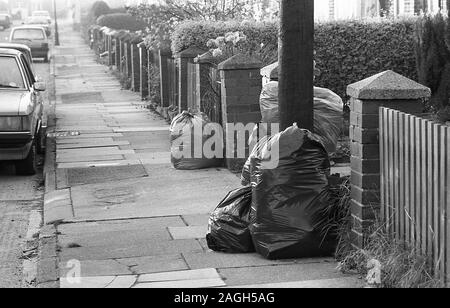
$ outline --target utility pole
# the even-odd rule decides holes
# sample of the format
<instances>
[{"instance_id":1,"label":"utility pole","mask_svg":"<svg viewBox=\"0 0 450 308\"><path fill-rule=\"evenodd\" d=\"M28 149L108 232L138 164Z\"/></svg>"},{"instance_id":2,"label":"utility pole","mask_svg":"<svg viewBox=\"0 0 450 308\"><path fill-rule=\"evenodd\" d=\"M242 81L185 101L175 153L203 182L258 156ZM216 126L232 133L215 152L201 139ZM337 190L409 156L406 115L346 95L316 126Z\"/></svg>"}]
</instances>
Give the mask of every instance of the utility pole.
<instances>
[{"instance_id":1,"label":"utility pole","mask_svg":"<svg viewBox=\"0 0 450 308\"><path fill-rule=\"evenodd\" d=\"M55 46L60 46L59 35L58 25L57 14L56 0L53 0L54 15L55 29Z\"/></svg>"},{"instance_id":2,"label":"utility pole","mask_svg":"<svg viewBox=\"0 0 450 308\"><path fill-rule=\"evenodd\" d=\"M314 126L313 80L314 72L313 64L314 58L314 0L282 0L281 5L281 19L279 41L279 89L280 127L283 130L291 126L296 123L302 128L307 129L312 131Z\"/></svg>"}]
</instances>

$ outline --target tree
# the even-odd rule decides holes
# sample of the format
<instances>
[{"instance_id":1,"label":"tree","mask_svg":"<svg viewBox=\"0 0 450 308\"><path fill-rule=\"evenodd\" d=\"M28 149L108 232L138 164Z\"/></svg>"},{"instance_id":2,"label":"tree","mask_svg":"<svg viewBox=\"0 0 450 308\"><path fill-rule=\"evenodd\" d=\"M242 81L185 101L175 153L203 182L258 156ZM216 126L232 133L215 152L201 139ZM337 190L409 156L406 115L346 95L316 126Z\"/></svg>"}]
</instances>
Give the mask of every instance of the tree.
<instances>
[{"instance_id":1,"label":"tree","mask_svg":"<svg viewBox=\"0 0 450 308\"><path fill-rule=\"evenodd\" d=\"M4 2L5 1L0 1L0 11L9 11L9 7L8 3Z\"/></svg>"},{"instance_id":2,"label":"tree","mask_svg":"<svg viewBox=\"0 0 450 308\"><path fill-rule=\"evenodd\" d=\"M313 68L314 22L314 0L282 0L281 9L279 67L280 65L279 83L280 123L282 131L296 123L302 128L313 130L314 117L313 110Z\"/></svg>"},{"instance_id":3,"label":"tree","mask_svg":"<svg viewBox=\"0 0 450 308\"><path fill-rule=\"evenodd\" d=\"M142 4L135 6L128 7L128 12L139 19L145 22L148 26L147 30L148 34L147 39L147 45L160 47L161 42L168 41L172 32L176 25L183 21L195 19L218 21L242 19L253 17L252 0L216 0L212 1L198 0L166 0L166 3L161 5L149 4Z\"/></svg>"},{"instance_id":4,"label":"tree","mask_svg":"<svg viewBox=\"0 0 450 308\"><path fill-rule=\"evenodd\" d=\"M106 2L102 1L96 1L92 6L89 14L91 18L93 21L97 20L97 18L103 15L109 14L111 11L110 7L109 6Z\"/></svg>"}]
</instances>

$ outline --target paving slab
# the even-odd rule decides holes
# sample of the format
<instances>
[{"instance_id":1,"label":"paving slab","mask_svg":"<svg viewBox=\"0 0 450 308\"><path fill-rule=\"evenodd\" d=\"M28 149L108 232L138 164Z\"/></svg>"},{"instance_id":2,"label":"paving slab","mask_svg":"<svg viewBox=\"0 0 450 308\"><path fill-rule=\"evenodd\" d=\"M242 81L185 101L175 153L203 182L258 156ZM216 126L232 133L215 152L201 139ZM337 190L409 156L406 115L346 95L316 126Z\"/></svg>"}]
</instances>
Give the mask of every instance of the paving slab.
<instances>
[{"instance_id":1,"label":"paving slab","mask_svg":"<svg viewBox=\"0 0 450 308\"><path fill-rule=\"evenodd\" d=\"M61 279L60 286L63 289L89 289L112 288L131 288L135 284L137 276L112 276L90 277L84 277L80 278L79 282L72 282L70 279L64 278Z\"/></svg>"},{"instance_id":2,"label":"paving slab","mask_svg":"<svg viewBox=\"0 0 450 308\"><path fill-rule=\"evenodd\" d=\"M182 240L166 241L156 240L142 243L123 243L119 246L104 246L86 247L63 249L60 255L60 259L63 263L69 260L95 260L118 259L152 256L158 256L171 255L179 253L195 252L199 252L203 251L198 242L194 240Z\"/></svg>"},{"instance_id":3,"label":"paving slab","mask_svg":"<svg viewBox=\"0 0 450 308\"><path fill-rule=\"evenodd\" d=\"M189 225L187 226L208 226L209 222L210 215L208 214L200 214L196 215L186 215L182 216L183 220Z\"/></svg>"},{"instance_id":4,"label":"paving slab","mask_svg":"<svg viewBox=\"0 0 450 308\"><path fill-rule=\"evenodd\" d=\"M263 284L289 282L307 281L325 279L331 279L347 277L336 270L337 264L333 263L309 263L307 264L298 264L271 266L253 267L231 268L219 269L219 272L226 282L228 286L252 285L256 283Z\"/></svg>"},{"instance_id":5,"label":"paving slab","mask_svg":"<svg viewBox=\"0 0 450 308\"><path fill-rule=\"evenodd\" d=\"M347 278L328 279L305 281L287 282L281 283L259 284L249 285L243 286L239 286L239 289L335 289L346 288L344 289L353 288L364 288L364 282L360 279L353 277L345 277Z\"/></svg>"},{"instance_id":6,"label":"paving slab","mask_svg":"<svg viewBox=\"0 0 450 308\"><path fill-rule=\"evenodd\" d=\"M77 104L81 103L86 104L94 104L99 103L104 101L100 92L85 92L83 93L75 93L65 94L61 95L61 99L63 104L69 104L73 103ZM57 92L60 93L60 91Z\"/></svg>"},{"instance_id":7,"label":"paving slab","mask_svg":"<svg viewBox=\"0 0 450 308\"><path fill-rule=\"evenodd\" d=\"M106 231L95 233L78 235L74 234L66 235L60 235L58 239L61 247L66 248L75 245L82 247L119 246L126 242L130 244L136 244L150 242L159 240L162 241L170 241L172 239L167 230L162 229L149 231L145 230L113 231Z\"/></svg>"},{"instance_id":8,"label":"paving slab","mask_svg":"<svg viewBox=\"0 0 450 308\"><path fill-rule=\"evenodd\" d=\"M120 160L124 160L124 155L102 155L100 156L92 156L72 157L61 157L57 158L60 160L56 160L56 163L72 163L83 162L87 162L92 163L88 166L92 166L91 165L102 161L106 161L110 162Z\"/></svg>"},{"instance_id":9,"label":"paving slab","mask_svg":"<svg viewBox=\"0 0 450 308\"><path fill-rule=\"evenodd\" d=\"M88 277L107 276L130 275L134 274L129 267L114 260L87 260L85 261L80 261L81 277ZM59 263L60 273L60 277L65 278L72 271L73 267L64 262Z\"/></svg>"},{"instance_id":10,"label":"paving slab","mask_svg":"<svg viewBox=\"0 0 450 308\"><path fill-rule=\"evenodd\" d=\"M89 148L108 147L121 146L125 145L129 145L130 143L126 141L98 141L94 142L90 141L92 142L71 142L57 143L58 145L58 149L62 150L67 149L76 149Z\"/></svg>"},{"instance_id":11,"label":"paving slab","mask_svg":"<svg viewBox=\"0 0 450 308\"><path fill-rule=\"evenodd\" d=\"M204 268L206 269L194 270L182 271L170 272L158 273L142 275L138 277L138 283L149 282L177 281L193 280L208 279L212 279L221 278L219 274L215 268Z\"/></svg>"},{"instance_id":12,"label":"paving slab","mask_svg":"<svg viewBox=\"0 0 450 308\"><path fill-rule=\"evenodd\" d=\"M61 169L87 169L100 168L104 168L109 167L107 168L130 166L142 165L142 162L139 160L127 160L123 159L105 160L98 160L99 156L98 158L91 161L74 162L60 163L58 161L57 167ZM134 177L129 177L132 178Z\"/></svg>"},{"instance_id":13,"label":"paving slab","mask_svg":"<svg viewBox=\"0 0 450 308\"><path fill-rule=\"evenodd\" d=\"M210 251L206 253L187 253L183 254L184 258L191 269L198 269L214 267L217 268L237 268L257 266L270 266L281 265L304 264L332 264L336 267L334 260L326 258L310 259L273 260L268 260L255 253L245 254L231 254L219 253Z\"/></svg>"},{"instance_id":14,"label":"paving slab","mask_svg":"<svg viewBox=\"0 0 450 308\"><path fill-rule=\"evenodd\" d=\"M107 187L101 184L92 184L72 188L72 197L76 220L95 219L118 219L184 215L203 214L210 214L227 192L239 187L239 178L227 172L214 172L204 173L200 172L178 173L174 176L171 171L161 175L156 168L154 173L144 178L110 182Z\"/></svg>"},{"instance_id":15,"label":"paving slab","mask_svg":"<svg viewBox=\"0 0 450 308\"><path fill-rule=\"evenodd\" d=\"M173 217L165 217L144 219L122 220L101 221L69 224L59 225L57 230L63 235L76 235L81 236L104 232L125 231L134 231L151 232L155 230L163 230L167 228L167 226L185 226L183 221L178 215Z\"/></svg>"},{"instance_id":16,"label":"paving slab","mask_svg":"<svg viewBox=\"0 0 450 308\"><path fill-rule=\"evenodd\" d=\"M118 262L127 266L132 269L133 273L138 274L145 274L166 272L175 271L189 270L188 266L184 260L181 254L173 254L175 255L154 256L150 256L135 258L120 259L116 260Z\"/></svg>"},{"instance_id":17,"label":"paving slab","mask_svg":"<svg viewBox=\"0 0 450 308\"><path fill-rule=\"evenodd\" d=\"M205 238L208 230L207 231L208 227L207 225L202 225L204 226L184 227L169 227L168 230L173 239L177 240L178 239L196 239Z\"/></svg>"},{"instance_id":18,"label":"paving slab","mask_svg":"<svg viewBox=\"0 0 450 308\"><path fill-rule=\"evenodd\" d=\"M116 181L125 179L134 178L144 177L148 175L142 165L134 164L136 165L131 165L106 167L102 167L67 169L68 177L68 184L71 186L83 185L97 183L103 183L112 181ZM61 163L60 166L61 169Z\"/></svg>"},{"instance_id":19,"label":"paving slab","mask_svg":"<svg viewBox=\"0 0 450 308\"><path fill-rule=\"evenodd\" d=\"M157 282L151 283L140 283L136 284L133 288L148 289L162 289L166 288L173 289L181 289L204 288L214 288L223 287L227 284L222 280L218 278L213 279L203 279L184 281Z\"/></svg>"}]
</instances>

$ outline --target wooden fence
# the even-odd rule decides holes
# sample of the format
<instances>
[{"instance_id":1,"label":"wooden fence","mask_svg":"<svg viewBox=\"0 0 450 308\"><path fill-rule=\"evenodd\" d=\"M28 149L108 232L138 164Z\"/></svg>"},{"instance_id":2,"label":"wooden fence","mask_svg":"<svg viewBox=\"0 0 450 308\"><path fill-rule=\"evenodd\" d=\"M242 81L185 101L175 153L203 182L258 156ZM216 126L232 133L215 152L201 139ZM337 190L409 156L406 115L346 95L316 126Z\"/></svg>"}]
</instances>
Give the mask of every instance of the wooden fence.
<instances>
[{"instance_id":1,"label":"wooden fence","mask_svg":"<svg viewBox=\"0 0 450 308\"><path fill-rule=\"evenodd\" d=\"M450 205L450 127L443 125L415 116L387 108L380 108L381 188L382 217L387 224L389 230L399 241L406 241L418 249L425 255L430 257L439 279L450 281L450 232L449 217Z\"/></svg>"}]
</instances>

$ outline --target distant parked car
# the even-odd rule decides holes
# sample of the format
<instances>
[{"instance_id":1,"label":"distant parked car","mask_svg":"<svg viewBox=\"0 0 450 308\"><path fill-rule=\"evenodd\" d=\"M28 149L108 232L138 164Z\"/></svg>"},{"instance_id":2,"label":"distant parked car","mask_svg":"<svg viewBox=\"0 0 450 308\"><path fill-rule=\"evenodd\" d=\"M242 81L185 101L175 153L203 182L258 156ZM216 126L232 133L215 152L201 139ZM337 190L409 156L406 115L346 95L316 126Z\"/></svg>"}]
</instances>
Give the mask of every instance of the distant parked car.
<instances>
[{"instance_id":1,"label":"distant parked car","mask_svg":"<svg viewBox=\"0 0 450 308\"><path fill-rule=\"evenodd\" d=\"M33 12L32 13L32 17L42 17L46 19L48 24L50 24L52 23L52 19L50 13L47 11L35 11Z\"/></svg>"},{"instance_id":2,"label":"distant parked car","mask_svg":"<svg viewBox=\"0 0 450 308\"><path fill-rule=\"evenodd\" d=\"M49 58L49 45L48 38L45 32L44 28L37 26L20 26L12 29L10 37L10 42L15 43L24 44L30 47L32 54L33 58L43 58L44 62L48 62Z\"/></svg>"},{"instance_id":3,"label":"distant parked car","mask_svg":"<svg viewBox=\"0 0 450 308\"><path fill-rule=\"evenodd\" d=\"M46 33L47 37L51 36L52 31L51 30L51 25L47 23L47 19L44 17L31 17L26 21L26 25L39 26L45 29Z\"/></svg>"},{"instance_id":4,"label":"distant parked car","mask_svg":"<svg viewBox=\"0 0 450 308\"><path fill-rule=\"evenodd\" d=\"M10 49L0 49L0 161L14 161L16 166L16 173L19 175L32 175L36 173L37 158L36 153L44 151L45 133L45 127L43 127L43 98L40 92L45 91L45 84L41 82L37 82L33 74L30 66L24 54L16 50Z\"/></svg>"},{"instance_id":5,"label":"distant parked car","mask_svg":"<svg viewBox=\"0 0 450 308\"><path fill-rule=\"evenodd\" d=\"M10 28L12 24L11 17L7 14L0 14L0 27L4 29L8 29Z\"/></svg>"}]
</instances>

